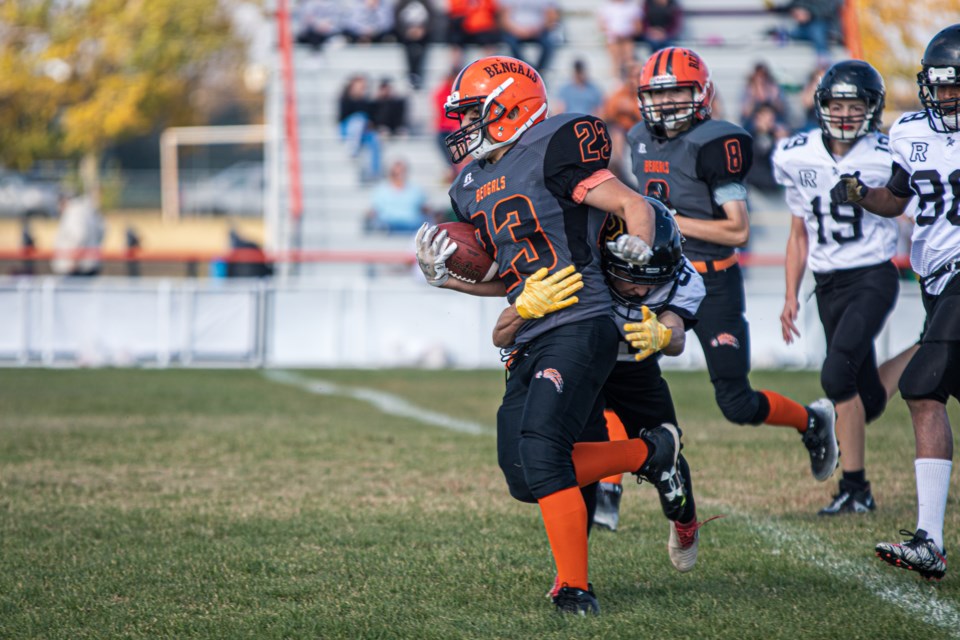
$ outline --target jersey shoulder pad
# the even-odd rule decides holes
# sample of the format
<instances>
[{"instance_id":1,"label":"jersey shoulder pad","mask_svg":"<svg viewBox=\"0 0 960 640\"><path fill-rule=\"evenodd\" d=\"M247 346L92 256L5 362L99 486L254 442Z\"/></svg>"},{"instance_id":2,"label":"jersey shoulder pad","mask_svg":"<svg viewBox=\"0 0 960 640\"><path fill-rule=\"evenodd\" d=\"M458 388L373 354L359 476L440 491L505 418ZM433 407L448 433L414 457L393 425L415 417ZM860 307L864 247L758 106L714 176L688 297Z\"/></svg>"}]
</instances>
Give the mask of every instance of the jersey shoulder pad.
<instances>
[{"instance_id":1,"label":"jersey shoulder pad","mask_svg":"<svg viewBox=\"0 0 960 640\"><path fill-rule=\"evenodd\" d=\"M753 157L752 139L746 131L737 127L727 131L725 135L713 137L701 145L696 150L698 175L709 184L713 186L728 182L741 180L745 177L752 165Z\"/></svg>"},{"instance_id":2,"label":"jersey shoulder pad","mask_svg":"<svg viewBox=\"0 0 960 640\"><path fill-rule=\"evenodd\" d=\"M609 161L611 150L610 138L605 122L593 115L578 115L561 124L552 135L549 142L547 164L551 163L551 155L558 153L566 154L574 163L578 158L580 163L593 165L602 161L604 168Z\"/></svg>"},{"instance_id":3,"label":"jersey shoulder pad","mask_svg":"<svg viewBox=\"0 0 960 640\"><path fill-rule=\"evenodd\" d=\"M925 111L907 113L895 122L891 127L888 134L890 139L896 139L903 136L909 136L924 133L930 129Z\"/></svg>"},{"instance_id":4,"label":"jersey shoulder pad","mask_svg":"<svg viewBox=\"0 0 960 640\"><path fill-rule=\"evenodd\" d=\"M724 120L708 120L693 128L688 135L687 139L690 143L703 146L717 139L726 138L736 136L744 136L748 141L752 139L749 133L740 126Z\"/></svg>"},{"instance_id":5,"label":"jersey shoulder pad","mask_svg":"<svg viewBox=\"0 0 960 640\"><path fill-rule=\"evenodd\" d=\"M627 138L630 140L644 139L650 135L650 134L645 124L641 121L631 127L627 133Z\"/></svg>"},{"instance_id":6,"label":"jersey shoulder pad","mask_svg":"<svg viewBox=\"0 0 960 640\"><path fill-rule=\"evenodd\" d=\"M808 131L802 131L781 140L777 142L776 152L785 152L809 146L812 132Z\"/></svg>"},{"instance_id":7,"label":"jersey shoulder pad","mask_svg":"<svg viewBox=\"0 0 960 640\"><path fill-rule=\"evenodd\" d=\"M916 112L908 112L904 114L901 118L897 120L894 126L927 119L927 115L925 111L918 111Z\"/></svg>"}]
</instances>

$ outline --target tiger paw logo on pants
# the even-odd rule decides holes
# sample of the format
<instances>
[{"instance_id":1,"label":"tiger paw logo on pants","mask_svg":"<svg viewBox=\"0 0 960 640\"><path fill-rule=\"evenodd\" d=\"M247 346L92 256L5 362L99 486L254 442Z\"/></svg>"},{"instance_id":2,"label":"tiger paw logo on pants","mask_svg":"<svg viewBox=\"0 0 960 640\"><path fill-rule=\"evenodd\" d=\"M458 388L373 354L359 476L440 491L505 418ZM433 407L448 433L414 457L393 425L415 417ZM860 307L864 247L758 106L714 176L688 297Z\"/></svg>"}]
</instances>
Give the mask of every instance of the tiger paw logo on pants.
<instances>
[{"instance_id":1,"label":"tiger paw logo on pants","mask_svg":"<svg viewBox=\"0 0 960 640\"><path fill-rule=\"evenodd\" d=\"M560 372L553 368L549 368L537 372L534 377L538 379L543 378L552 381L556 388L558 393L563 393L563 380Z\"/></svg>"},{"instance_id":2,"label":"tiger paw logo on pants","mask_svg":"<svg viewBox=\"0 0 960 640\"><path fill-rule=\"evenodd\" d=\"M727 346L733 347L735 349L739 349L740 345L736 337L729 333L721 333L711 339L710 344L712 347Z\"/></svg>"}]
</instances>

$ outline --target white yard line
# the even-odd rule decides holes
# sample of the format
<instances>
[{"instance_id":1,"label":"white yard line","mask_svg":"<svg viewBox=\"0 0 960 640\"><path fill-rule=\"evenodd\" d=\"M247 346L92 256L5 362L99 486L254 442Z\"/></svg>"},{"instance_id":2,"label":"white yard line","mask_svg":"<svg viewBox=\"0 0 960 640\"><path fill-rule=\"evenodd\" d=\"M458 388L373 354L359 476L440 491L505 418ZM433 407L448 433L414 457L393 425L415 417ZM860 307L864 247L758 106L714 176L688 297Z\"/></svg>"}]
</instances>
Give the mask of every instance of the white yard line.
<instances>
[{"instance_id":1,"label":"white yard line","mask_svg":"<svg viewBox=\"0 0 960 640\"><path fill-rule=\"evenodd\" d=\"M951 601L940 599L935 584L925 585L919 575L899 576L908 572L887 565L877 558L870 562L863 559L842 557L832 550L828 542L821 539L814 533L790 526L773 519L764 519L744 514L734 514L734 518L743 518L773 546L774 552L795 557L800 553L808 564L818 566L839 579L858 582L879 599L919 618L928 623L951 632L952 637L960 638L960 611ZM917 579L917 585L901 584L903 576Z\"/></svg>"},{"instance_id":2,"label":"white yard line","mask_svg":"<svg viewBox=\"0 0 960 640\"><path fill-rule=\"evenodd\" d=\"M461 433L477 435L495 435L495 430L478 423L460 419L415 405L398 396L368 388L344 386L324 380L307 377L289 371L279 370L267 370L262 374L271 381L296 387L313 394L346 397L366 402L384 413L412 419L427 425L438 427Z\"/></svg>"}]
</instances>

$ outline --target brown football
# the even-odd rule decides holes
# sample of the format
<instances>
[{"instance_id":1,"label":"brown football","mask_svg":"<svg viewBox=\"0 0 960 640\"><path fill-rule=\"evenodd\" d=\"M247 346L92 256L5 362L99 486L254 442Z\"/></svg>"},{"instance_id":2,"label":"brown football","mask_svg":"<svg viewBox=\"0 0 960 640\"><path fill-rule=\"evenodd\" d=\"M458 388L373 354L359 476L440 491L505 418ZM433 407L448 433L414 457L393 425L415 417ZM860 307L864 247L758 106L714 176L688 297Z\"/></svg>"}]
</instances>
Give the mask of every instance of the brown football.
<instances>
[{"instance_id":1,"label":"brown football","mask_svg":"<svg viewBox=\"0 0 960 640\"><path fill-rule=\"evenodd\" d=\"M445 264L451 275L459 280L470 283L485 282L494 278L498 271L496 264L480 245L477 239L475 228L471 224L462 222L447 222L439 225L440 230L445 230L449 238L456 242L458 248L447 260Z\"/></svg>"}]
</instances>

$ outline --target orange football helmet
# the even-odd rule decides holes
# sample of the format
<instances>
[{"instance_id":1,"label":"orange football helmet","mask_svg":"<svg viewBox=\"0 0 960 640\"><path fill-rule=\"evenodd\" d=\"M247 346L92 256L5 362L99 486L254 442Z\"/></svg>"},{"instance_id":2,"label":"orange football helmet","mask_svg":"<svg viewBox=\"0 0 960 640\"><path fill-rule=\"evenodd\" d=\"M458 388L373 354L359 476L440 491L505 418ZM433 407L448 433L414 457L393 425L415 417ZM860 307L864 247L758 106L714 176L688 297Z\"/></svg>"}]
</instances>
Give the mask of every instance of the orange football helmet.
<instances>
[{"instance_id":1,"label":"orange football helmet","mask_svg":"<svg viewBox=\"0 0 960 640\"><path fill-rule=\"evenodd\" d=\"M641 113L646 126L656 136L665 138L667 130L684 130L695 122L709 119L714 92L714 87L708 67L701 57L691 49L678 47L669 47L656 52L644 63L640 76L638 92ZM691 97L690 101L672 101L665 104L654 104L653 96L656 91L679 88L691 88Z\"/></svg>"},{"instance_id":2,"label":"orange football helmet","mask_svg":"<svg viewBox=\"0 0 960 640\"><path fill-rule=\"evenodd\" d=\"M487 157L493 150L514 143L525 131L545 118L547 109L547 96L543 80L535 69L521 60L504 56L490 56L475 61L465 66L454 82L445 104L446 117L460 120L462 126L444 139L454 163L460 163L468 154L479 160ZM465 113L474 108L479 109L479 115L465 124L463 122Z\"/></svg>"}]
</instances>

